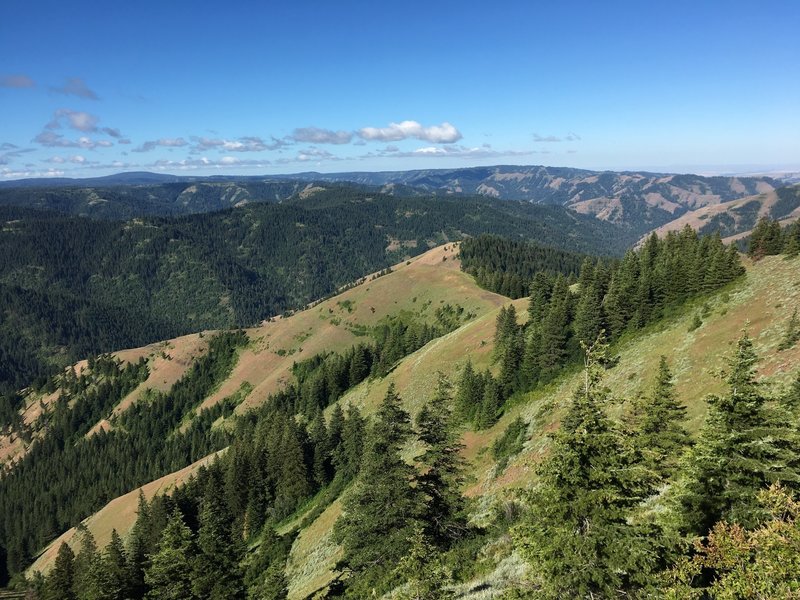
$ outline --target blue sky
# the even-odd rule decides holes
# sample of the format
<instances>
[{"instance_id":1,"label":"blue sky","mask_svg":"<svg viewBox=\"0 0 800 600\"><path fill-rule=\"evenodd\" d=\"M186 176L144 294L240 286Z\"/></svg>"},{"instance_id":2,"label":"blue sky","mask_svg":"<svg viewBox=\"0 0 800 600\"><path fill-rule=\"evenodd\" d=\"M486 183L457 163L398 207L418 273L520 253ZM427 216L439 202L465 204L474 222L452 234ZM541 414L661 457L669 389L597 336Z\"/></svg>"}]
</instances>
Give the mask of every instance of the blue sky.
<instances>
[{"instance_id":1,"label":"blue sky","mask_svg":"<svg viewBox=\"0 0 800 600\"><path fill-rule=\"evenodd\" d=\"M0 26L0 178L58 175L81 177L133 170L204 174L273 174L303 171L393 170L499 164L540 164L600 169L640 169L706 172L800 169L800 1L773 1L555 2L289 2L49 2L6 0Z\"/></svg>"}]
</instances>

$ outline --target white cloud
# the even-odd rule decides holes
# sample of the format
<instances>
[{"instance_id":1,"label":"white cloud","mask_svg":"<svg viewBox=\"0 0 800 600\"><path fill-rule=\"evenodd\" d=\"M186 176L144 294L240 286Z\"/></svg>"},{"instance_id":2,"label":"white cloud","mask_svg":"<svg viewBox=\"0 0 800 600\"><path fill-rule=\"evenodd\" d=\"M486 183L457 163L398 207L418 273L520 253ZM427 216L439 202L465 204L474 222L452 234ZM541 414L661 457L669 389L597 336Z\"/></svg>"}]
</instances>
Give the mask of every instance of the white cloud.
<instances>
[{"instance_id":1,"label":"white cloud","mask_svg":"<svg viewBox=\"0 0 800 600\"><path fill-rule=\"evenodd\" d=\"M450 123L444 122L440 125L425 127L416 121L407 120L399 123L391 123L388 127L382 128L366 127L359 130L358 134L362 139L370 141L397 141L412 138L435 143L454 143L464 136Z\"/></svg>"},{"instance_id":2,"label":"white cloud","mask_svg":"<svg viewBox=\"0 0 800 600\"><path fill-rule=\"evenodd\" d=\"M258 152L278 149L288 145L285 141L279 140L273 137L270 143L265 142L261 137L255 136L245 136L235 140L198 137L191 137L195 145L192 150L195 152L204 152L213 149L219 149L223 151L236 152Z\"/></svg>"},{"instance_id":3,"label":"white cloud","mask_svg":"<svg viewBox=\"0 0 800 600\"><path fill-rule=\"evenodd\" d=\"M409 158L427 157L474 158L495 158L513 156L525 156L533 154L542 154L547 152L507 150L494 150L489 146L485 144L479 147L467 147L460 145L442 147L432 146L421 147L411 151L403 152L398 152L395 147L391 146L378 153L368 153L360 158L392 157Z\"/></svg>"}]
</instances>

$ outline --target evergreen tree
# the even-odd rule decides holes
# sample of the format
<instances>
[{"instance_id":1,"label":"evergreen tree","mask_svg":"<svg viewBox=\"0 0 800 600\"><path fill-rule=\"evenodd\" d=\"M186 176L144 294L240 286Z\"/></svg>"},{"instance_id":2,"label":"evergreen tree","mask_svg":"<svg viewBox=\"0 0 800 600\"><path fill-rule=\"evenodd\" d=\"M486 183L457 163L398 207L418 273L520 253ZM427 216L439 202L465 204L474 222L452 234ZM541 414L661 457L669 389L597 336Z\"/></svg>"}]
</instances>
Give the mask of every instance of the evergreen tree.
<instances>
[{"instance_id":1,"label":"evergreen tree","mask_svg":"<svg viewBox=\"0 0 800 600\"><path fill-rule=\"evenodd\" d=\"M422 527L416 526L410 540L410 549L407 555L402 558L397 568L397 572L401 579L406 582L399 594L399 598L403 600L449 600L455 598L455 594L445 588L450 579L435 548L428 540Z\"/></svg>"},{"instance_id":2,"label":"evergreen tree","mask_svg":"<svg viewBox=\"0 0 800 600\"><path fill-rule=\"evenodd\" d=\"M539 360L539 367L543 377L552 377L566 362L568 355L568 344L570 332L571 296L568 283L565 277L559 276L556 280L548 307L548 310L541 327L541 334Z\"/></svg>"},{"instance_id":3,"label":"evergreen tree","mask_svg":"<svg viewBox=\"0 0 800 600\"><path fill-rule=\"evenodd\" d=\"M673 378L665 357L661 356L652 394L638 399L634 404L631 421L633 441L644 455L649 466L662 481L670 478L676 472L680 455L690 442L690 437L682 422L686 419L686 407L679 402L675 392Z\"/></svg>"},{"instance_id":4,"label":"evergreen tree","mask_svg":"<svg viewBox=\"0 0 800 600\"><path fill-rule=\"evenodd\" d=\"M540 484L530 495L530 506L523 523L514 530L515 543L522 556L529 562L540 598L609 598L634 593L648 584L646 574L652 570L652 554L643 547L645 537L629 519L632 508L641 501L642 487L621 436L605 413L609 391L601 384L606 346L599 340L586 350L584 381L575 393L559 430L554 436L552 452L539 469Z\"/></svg>"},{"instance_id":5,"label":"evergreen tree","mask_svg":"<svg viewBox=\"0 0 800 600\"><path fill-rule=\"evenodd\" d=\"M144 579L145 571L149 563L147 556L150 550L148 546L149 514L148 504L141 489L138 498L137 518L131 530L128 541L127 564L127 577L130 587L130 594L132 598L142 598L146 591Z\"/></svg>"},{"instance_id":6,"label":"evergreen tree","mask_svg":"<svg viewBox=\"0 0 800 600\"><path fill-rule=\"evenodd\" d=\"M292 513L301 502L310 495L312 489L308 469L306 464L304 447L299 428L292 419L285 419L279 445L273 453L274 461L272 468L277 472L274 507L276 515L282 518Z\"/></svg>"},{"instance_id":7,"label":"evergreen tree","mask_svg":"<svg viewBox=\"0 0 800 600\"><path fill-rule=\"evenodd\" d=\"M573 326L575 338L588 344L596 339L603 327L602 305L603 295L602 281L596 271L594 263L590 259L586 259L582 268L579 280L579 299L576 306Z\"/></svg>"},{"instance_id":8,"label":"evergreen tree","mask_svg":"<svg viewBox=\"0 0 800 600\"><path fill-rule=\"evenodd\" d=\"M402 459L401 452L411 433L408 413L402 408L400 398L391 384L371 426L364 460L357 484L344 501L344 512L334 526L335 537L343 549L343 557L338 568L354 573L357 577L347 585L356 596L374 588L385 589L387 574L408 551L410 536L423 511L423 498L416 485L414 469Z\"/></svg>"},{"instance_id":9,"label":"evergreen tree","mask_svg":"<svg viewBox=\"0 0 800 600\"><path fill-rule=\"evenodd\" d=\"M486 371L482 377L483 383L482 387L483 393L480 406L475 421L475 426L479 429L484 429L492 426L499 418L502 404L502 400L500 387L492 376L490 372Z\"/></svg>"},{"instance_id":10,"label":"evergreen tree","mask_svg":"<svg viewBox=\"0 0 800 600\"><path fill-rule=\"evenodd\" d=\"M265 526L260 543L256 551L250 555L245 578L248 600L279 600L285 598L288 592L285 574L285 566L292 540L283 538L276 534L273 522L268 522Z\"/></svg>"},{"instance_id":11,"label":"evergreen tree","mask_svg":"<svg viewBox=\"0 0 800 600\"><path fill-rule=\"evenodd\" d=\"M195 553L191 530L185 524L179 511L175 510L170 518L158 544L155 554L151 558L151 562L145 573L145 582L149 588L146 597L150 600L201 600L193 592L193 570L192 565Z\"/></svg>"},{"instance_id":12,"label":"evergreen tree","mask_svg":"<svg viewBox=\"0 0 800 600\"><path fill-rule=\"evenodd\" d=\"M221 484L221 475L215 465L209 472L209 476L202 502L199 519L199 529L197 537L197 556L194 563L192 587L195 595L199 598L213 600L240 599L244 597L243 577L239 566L243 553L241 537L238 531L234 531L234 521L227 507Z\"/></svg>"},{"instance_id":13,"label":"evergreen tree","mask_svg":"<svg viewBox=\"0 0 800 600\"><path fill-rule=\"evenodd\" d=\"M121 538L115 529L114 529L109 543L104 550L99 571L99 599L104 600L125 600L132 597L126 552Z\"/></svg>"},{"instance_id":14,"label":"evergreen tree","mask_svg":"<svg viewBox=\"0 0 800 600\"><path fill-rule=\"evenodd\" d=\"M440 372L436 393L431 402L424 405L417 418L417 425L420 441L425 445L425 449L419 459L422 469L418 482L419 488L427 497L424 519L427 536L441 547L446 547L464 535L467 529L466 507L461 491L464 481L465 464L461 454L463 447L453 429L451 403L452 399L451 386L448 380Z\"/></svg>"},{"instance_id":15,"label":"evergreen tree","mask_svg":"<svg viewBox=\"0 0 800 600\"><path fill-rule=\"evenodd\" d=\"M777 221L773 221L765 216L760 218L756 225L751 232L748 250L748 255L755 260L759 260L765 256L780 254L783 249L783 240L780 225Z\"/></svg>"},{"instance_id":16,"label":"evergreen tree","mask_svg":"<svg viewBox=\"0 0 800 600\"><path fill-rule=\"evenodd\" d=\"M756 500L756 494L773 482L783 482L794 489L800 486L800 451L796 427L791 424L780 423L768 409L762 387L756 379L757 358L750 338L745 332L738 342L735 354L728 362L730 371L726 379L729 390L725 395L709 397L709 414L696 445L686 458L683 473L676 492L680 525L682 530L702 536L719 520L739 523L747 527L755 525L764 515Z\"/></svg>"},{"instance_id":17,"label":"evergreen tree","mask_svg":"<svg viewBox=\"0 0 800 600\"><path fill-rule=\"evenodd\" d=\"M253 586L248 589L247 596L247 600L285 600L288 596L288 584L284 569L284 564L276 562L270 565L263 573L259 579Z\"/></svg>"},{"instance_id":18,"label":"evergreen tree","mask_svg":"<svg viewBox=\"0 0 800 600\"><path fill-rule=\"evenodd\" d=\"M468 421L474 421L479 411L483 394L482 385L482 380L479 374L475 372L470 358L468 358L459 378L455 400L457 416L461 419Z\"/></svg>"},{"instance_id":19,"label":"evergreen tree","mask_svg":"<svg viewBox=\"0 0 800 600\"><path fill-rule=\"evenodd\" d=\"M540 325L547 313L547 309L552 291L552 283L549 277L542 271L538 271L534 276L531 286L528 309L529 319L528 323L532 326Z\"/></svg>"},{"instance_id":20,"label":"evergreen tree","mask_svg":"<svg viewBox=\"0 0 800 600\"><path fill-rule=\"evenodd\" d=\"M786 229L784 240L783 252L787 258L794 258L800 254L800 218Z\"/></svg>"},{"instance_id":21,"label":"evergreen tree","mask_svg":"<svg viewBox=\"0 0 800 600\"><path fill-rule=\"evenodd\" d=\"M66 543L62 543L57 554L53 569L47 578L45 589L45 600L75 600L76 598L73 588L74 580L74 563L75 557L73 551Z\"/></svg>"},{"instance_id":22,"label":"evergreen tree","mask_svg":"<svg viewBox=\"0 0 800 600\"><path fill-rule=\"evenodd\" d=\"M784 335L777 349L781 351L792 348L800 338L800 318L798 318L798 313L796 308L795 308L785 330Z\"/></svg>"},{"instance_id":23,"label":"evergreen tree","mask_svg":"<svg viewBox=\"0 0 800 600\"><path fill-rule=\"evenodd\" d=\"M342 441L340 449L334 457L334 462L337 473L345 482L353 480L358 474L360 470L365 440L365 427L364 420L356 406L352 403L348 409L342 432Z\"/></svg>"},{"instance_id":24,"label":"evergreen tree","mask_svg":"<svg viewBox=\"0 0 800 600\"><path fill-rule=\"evenodd\" d=\"M311 427L309 431L309 440L312 452L312 466L311 473L314 484L318 488L323 487L329 483L331 479L331 466L329 461L330 449L327 427L323 415L321 411L317 411Z\"/></svg>"},{"instance_id":25,"label":"evergreen tree","mask_svg":"<svg viewBox=\"0 0 800 600\"><path fill-rule=\"evenodd\" d=\"M97 600L100 596L100 588L99 573L101 568L100 559L94 537L84 526L77 528L82 540L74 562L74 591L78 600Z\"/></svg>"}]
</instances>

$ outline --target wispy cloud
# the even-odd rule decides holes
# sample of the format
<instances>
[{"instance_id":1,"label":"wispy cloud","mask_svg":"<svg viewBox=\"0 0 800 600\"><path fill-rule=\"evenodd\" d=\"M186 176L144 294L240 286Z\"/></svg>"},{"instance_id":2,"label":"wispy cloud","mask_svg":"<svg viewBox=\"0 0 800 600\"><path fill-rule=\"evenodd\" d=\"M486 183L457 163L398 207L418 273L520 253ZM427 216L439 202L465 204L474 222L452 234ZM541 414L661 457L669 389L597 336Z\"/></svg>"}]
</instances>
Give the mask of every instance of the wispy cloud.
<instances>
[{"instance_id":1,"label":"wispy cloud","mask_svg":"<svg viewBox=\"0 0 800 600\"><path fill-rule=\"evenodd\" d=\"M386 142L403 140L411 138L436 143L454 143L464 136L450 123L444 122L440 125L425 127L416 121L409 120L398 123L392 123L387 127L382 128L366 127L359 130L358 135L363 139L369 141L382 141Z\"/></svg>"},{"instance_id":2,"label":"wispy cloud","mask_svg":"<svg viewBox=\"0 0 800 600\"><path fill-rule=\"evenodd\" d=\"M99 100L98 96L94 91L90 89L82 78L73 77L66 80L63 86L49 88L54 92L67 95L71 95L86 99Z\"/></svg>"},{"instance_id":3,"label":"wispy cloud","mask_svg":"<svg viewBox=\"0 0 800 600\"><path fill-rule=\"evenodd\" d=\"M340 160L342 159L325 150L313 147L311 147L299 152L296 157L296 160L300 162L305 162L317 160Z\"/></svg>"},{"instance_id":4,"label":"wispy cloud","mask_svg":"<svg viewBox=\"0 0 800 600\"><path fill-rule=\"evenodd\" d=\"M574 133L570 132L567 136L561 137L553 135L549 135L543 136L537 133L533 133L532 135L534 142L541 143L556 143L563 142L580 141L581 137Z\"/></svg>"},{"instance_id":5,"label":"wispy cloud","mask_svg":"<svg viewBox=\"0 0 800 600\"><path fill-rule=\"evenodd\" d=\"M21 148L13 143L5 142L0 145L0 165L8 165L15 159L34 150L33 148Z\"/></svg>"},{"instance_id":6,"label":"wispy cloud","mask_svg":"<svg viewBox=\"0 0 800 600\"><path fill-rule=\"evenodd\" d=\"M273 164L268 160L246 160L231 156L224 156L218 159L212 159L207 157L195 158L189 158L177 161L161 159L144 166L158 170L192 170L208 168L255 167L265 167Z\"/></svg>"},{"instance_id":7,"label":"wispy cloud","mask_svg":"<svg viewBox=\"0 0 800 600\"><path fill-rule=\"evenodd\" d=\"M23 171L19 170L3 169L0 173L1 176L6 179L19 179L37 177L35 178L44 177L61 177L65 175L65 171L58 169L49 169L46 171L41 171L31 170Z\"/></svg>"},{"instance_id":8,"label":"wispy cloud","mask_svg":"<svg viewBox=\"0 0 800 600\"><path fill-rule=\"evenodd\" d=\"M529 150L525 151L509 150L494 150L488 143L478 147L468 147L461 145L447 146L443 147L437 146L431 146L421 147L411 151L401 151L395 146L387 146L382 152L365 154L362 158L388 157L401 158L417 158L421 157L438 158L446 157L453 158L494 158L514 156L524 156L544 153Z\"/></svg>"},{"instance_id":9,"label":"wispy cloud","mask_svg":"<svg viewBox=\"0 0 800 600\"><path fill-rule=\"evenodd\" d=\"M44 162L55 164L72 164L88 166L95 166L100 163L97 161L92 161L81 155L74 155L69 157L55 156L48 158Z\"/></svg>"},{"instance_id":10,"label":"wispy cloud","mask_svg":"<svg viewBox=\"0 0 800 600\"><path fill-rule=\"evenodd\" d=\"M196 137L191 138L195 145L192 149L193 152L203 152L214 149L233 152L257 152L275 150L285 147L288 143L273 137L271 142L267 142L260 137L256 136L245 136L234 140L214 138Z\"/></svg>"},{"instance_id":11,"label":"wispy cloud","mask_svg":"<svg viewBox=\"0 0 800 600\"><path fill-rule=\"evenodd\" d=\"M163 138L156 140L146 141L138 147L133 149L134 152L148 152L153 150L158 147L168 147L170 148L187 146L189 144L184 138L180 137L178 138Z\"/></svg>"},{"instance_id":12,"label":"wispy cloud","mask_svg":"<svg viewBox=\"0 0 800 600\"><path fill-rule=\"evenodd\" d=\"M34 88L36 85L35 81L26 75L22 74L16 74L12 75L8 75L0 77L0 87L19 89Z\"/></svg>"},{"instance_id":13,"label":"wispy cloud","mask_svg":"<svg viewBox=\"0 0 800 600\"><path fill-rule=\"evenodd\" d=\"M82 136L77 140L71 140L51 130L45 130L35 137L33 141L45 147L93 149L113 146L113 143L107 140L93 140L86 136Z\"/></svg>"},{"instance_id":14,"label":"wispy cloud","mask_svg":"<svg viewBox=\"0 0 800 600\"><path fill-rule=\"evenodd\" d=\"M347 131L335 131L311 126L311 127L296 128L288 138L295 142L321 144L332 144L339 145L348 143L353 139L354 133Z\"/></svg>"}]
</instances>

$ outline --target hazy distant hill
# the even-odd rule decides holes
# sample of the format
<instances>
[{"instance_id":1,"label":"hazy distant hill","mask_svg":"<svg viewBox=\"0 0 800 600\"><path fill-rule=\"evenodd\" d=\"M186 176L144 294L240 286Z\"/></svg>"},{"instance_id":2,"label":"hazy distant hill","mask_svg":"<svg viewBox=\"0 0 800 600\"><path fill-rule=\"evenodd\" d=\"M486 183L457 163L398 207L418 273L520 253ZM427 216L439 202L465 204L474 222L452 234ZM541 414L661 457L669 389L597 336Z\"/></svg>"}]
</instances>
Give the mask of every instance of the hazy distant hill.
<instances>
[{"instance_id":1,"label":"hazy distant hill","mask_svg":"<svg viewBox=\"0 0 800 600\"><path fill-rule=\"evenodd\" d=\"M492 166L469 168L383 172L305 173L286 175L244 177L239 176L186 177L148 173L125 173L94 179L25 180L0 184L0 205L23 206L107 219L130 218L136 216L189 214L214 211L255 202L281 202L296 194L306 194L318 187L337 183L399 196L435 195L440 196L480 196L562 206L625 227L634 235L641 235L678 219L692 211L708 209L725 214L726 208L715 208L743 198L770 193L787 184L769 177L704 176L634 172L601 172L570 168L535 166ZM733 234L748 230L734 228ZM734 216L727 221L739 222Z\"/></svg>"},{"instance_id":2,"label":"hazy distant hill","mask_svg":"<svg viewBox=\"0 0 800 600\"><path fill-rule=\"evenodd\" d=\"M436 193L455 194L475 194L504 199L526 200L539 203L563 205L576 211L628 227L642 233L671 221L688 211L774 190L782 185L779 181L766 177L710 177L688 174L684 175L637 172L600 172L569 168L537 166L494 166L472 168L386 172L360 172L330 174L306 173L293 176L299 179L322 181L350 181L365 185L386 186L389 191L397 184Z\"/></svg>"}]
</instances>

